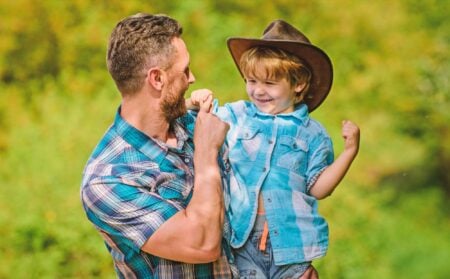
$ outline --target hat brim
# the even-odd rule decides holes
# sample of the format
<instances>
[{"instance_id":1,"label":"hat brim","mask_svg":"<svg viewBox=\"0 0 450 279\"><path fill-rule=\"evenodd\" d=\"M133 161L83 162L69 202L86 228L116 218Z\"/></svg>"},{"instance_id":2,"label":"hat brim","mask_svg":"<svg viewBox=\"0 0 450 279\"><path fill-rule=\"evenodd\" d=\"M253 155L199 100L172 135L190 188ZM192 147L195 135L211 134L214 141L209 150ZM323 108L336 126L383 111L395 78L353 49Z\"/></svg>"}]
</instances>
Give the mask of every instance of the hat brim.
<instances>
[{"instance_id":1,"label":"hat brim","mask_svg":"<svg viewBox=\"0 0 450 279\"><path fill-rule=\"evenodd\" d=\"M239 64L242 54L247 50L256 46L265 46L278 48L295 55L302 59L307 65L311 71L312 75L309 89L304 99L304 101L308 107L309 112L311 112L319 106L326 98L331 88L333 77L333 72L331 60L326 53L319 48L313 45L299 42L280 40L252 39L236 37L234 38L229 38L227 41L228 48L241 75L243 77Z\"/></svg>"}]
</instances>

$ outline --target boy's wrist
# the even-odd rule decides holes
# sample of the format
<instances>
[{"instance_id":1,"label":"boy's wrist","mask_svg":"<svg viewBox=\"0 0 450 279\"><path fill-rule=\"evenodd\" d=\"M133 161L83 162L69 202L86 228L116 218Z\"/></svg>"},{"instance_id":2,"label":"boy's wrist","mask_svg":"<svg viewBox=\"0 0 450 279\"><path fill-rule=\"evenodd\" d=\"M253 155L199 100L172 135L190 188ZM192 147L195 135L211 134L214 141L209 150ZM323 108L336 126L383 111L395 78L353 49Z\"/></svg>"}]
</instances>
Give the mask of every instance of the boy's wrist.
<instances>
[{"instance_id":1,"label":"boy's wrist","mask_svg":"<svg viewBox=\"0 0 450 279\"><path fill-rule=\"evenodd\" d=\"M187 111L188 110L199 110L199 106L198 106L193 103L191 98L187 98L189 99L185 99L185 103Z\"/></svg>"},{"instance_id":2,"label":"boy's wrist","mask_svg":"<svg viewBox=\"0 0 450 279\"><path fill-rule=\"evenodd\" d=\"M343 154L344 154L353 158L356 157L357 154L359 150L358 146L353 146L349 147L346 147L343 152Z\"/></svg>"}]
</instances>

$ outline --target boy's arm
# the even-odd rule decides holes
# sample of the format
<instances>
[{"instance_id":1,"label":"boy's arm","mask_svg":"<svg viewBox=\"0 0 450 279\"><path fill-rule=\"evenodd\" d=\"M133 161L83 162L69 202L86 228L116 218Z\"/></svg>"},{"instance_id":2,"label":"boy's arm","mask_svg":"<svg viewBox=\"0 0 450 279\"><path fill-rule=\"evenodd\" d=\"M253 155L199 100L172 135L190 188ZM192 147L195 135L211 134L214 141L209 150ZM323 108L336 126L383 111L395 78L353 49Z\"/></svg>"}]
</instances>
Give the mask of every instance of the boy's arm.
<instances>
[{"instance_id":1,"label":"boy's arm","mask_svg":"<svg viewBox=\"0 0 450 279\"><path fill-rule=\"evenodd\" d=\"M194 105L191 99L192 98L187 98L186 100L185 98L185 103L187 111L188 110L197 110L195 111L199 110L199 107Z\"/></svg>"},{"instance_id":2,"label":"boy's arm","mask_svg":"<svg viewBox=\"0 0 450 279\"><path fill-rule=\"evenodd\" d=\"M191 96L191 97L185 100L185 102L187 110L193 110L198 111L200 107L200 104L204 102L208 99L209 96L213 96L213 92L208 89L200 89L192 91Z\"/></svg>"},{"instance_id":3,"label":"boy's arm","mask_svg":"<svg viewBox=\"0 0 450 279\"><path fill-rule=\"evenodd\" d=\"M345 141L344 150L333 163L322 172L317 180L311 188L310 194L318 199L322 199L330 195L334 190L343 178L350 167L359 150L360 132L358 126L351 122L352 121L344 120L342 126L342 135Z\"/></svg>"}]
</instances>

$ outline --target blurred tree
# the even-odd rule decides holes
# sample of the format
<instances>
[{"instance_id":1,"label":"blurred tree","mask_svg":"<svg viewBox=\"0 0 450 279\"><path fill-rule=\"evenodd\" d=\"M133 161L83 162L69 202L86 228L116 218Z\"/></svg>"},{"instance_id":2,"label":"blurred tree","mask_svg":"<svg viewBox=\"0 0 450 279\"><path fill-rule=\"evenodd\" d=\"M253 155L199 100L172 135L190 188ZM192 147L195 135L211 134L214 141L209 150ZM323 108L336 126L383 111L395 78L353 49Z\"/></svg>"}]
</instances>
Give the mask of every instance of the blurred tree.
<instances>
[{"instance_id":1,"label":"blurred tree","mask_svg":"<svg viewBox=\"0 0 450 279\"><path fill-rule=\"evenodd\" d=\"M71 278L107 278L113 276L111 261L98 236L85 219L78 197L80 173L93 146L111 121L120 99L105 66L106 43L110 32L119 19L139 11L170 14L181 22L185 31L183 36L191 52L191 66L198 81L190 88L205 87L212 88L221 102L246 98L244 84L226 48L226 39L233 36L260 37L265 26L274 19L283 18L296 26L330 55L334 66L334 84L328 99L312 116L324 123L334 139L337 151L341 149L339 120L349 118L360 124L362 132L361 152L346 179L333 196L321 203L321 210L330 222L331 242L329 256L317 263L324 278L449 278L450 270L446 260L450 257L449 186L450 162L449 57L450 23L446 11L450 10L450 1L428 0L375 1L283 0L272 1L200 0L147 1L85 0L57 1L16 0L0 2L0 131L0 250L0 277Z\"/></svg>"}]
</instances>

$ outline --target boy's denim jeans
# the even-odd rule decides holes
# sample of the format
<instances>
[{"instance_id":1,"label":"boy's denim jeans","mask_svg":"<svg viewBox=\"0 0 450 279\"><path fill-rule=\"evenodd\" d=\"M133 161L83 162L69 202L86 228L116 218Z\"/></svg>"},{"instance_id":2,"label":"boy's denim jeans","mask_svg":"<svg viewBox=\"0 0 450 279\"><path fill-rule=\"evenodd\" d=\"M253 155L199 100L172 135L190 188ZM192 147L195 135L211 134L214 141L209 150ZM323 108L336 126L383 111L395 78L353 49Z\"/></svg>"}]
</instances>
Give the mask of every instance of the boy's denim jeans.
<instances>
[{"instance_id":1,"label":"boy's denim jeans","mask_svg":"<svg viewBox=\"0 0 450 279\"><path fill-rule=\"evenodd\" d=\"M240 248L234 250L235 256L235 262L239 270L240 278L245 279L281 278L300 278L302 274L306 271L311 264L311 262L307 262L303 263L277 266L274 263L272 252L272 247L270 241L270 236L267 238L265 251L261 251L259 248L265 220L266 220L265 215L258 214L255 223L253 230L245 244Z\"/></svg>"}]
</instances>

